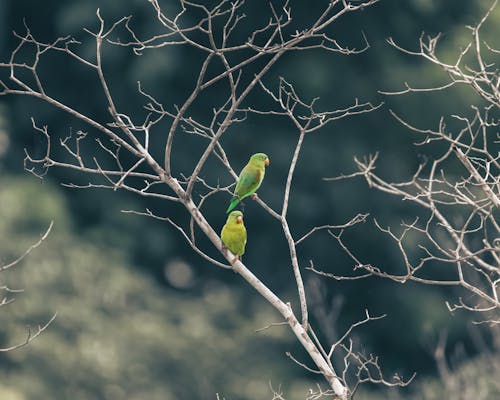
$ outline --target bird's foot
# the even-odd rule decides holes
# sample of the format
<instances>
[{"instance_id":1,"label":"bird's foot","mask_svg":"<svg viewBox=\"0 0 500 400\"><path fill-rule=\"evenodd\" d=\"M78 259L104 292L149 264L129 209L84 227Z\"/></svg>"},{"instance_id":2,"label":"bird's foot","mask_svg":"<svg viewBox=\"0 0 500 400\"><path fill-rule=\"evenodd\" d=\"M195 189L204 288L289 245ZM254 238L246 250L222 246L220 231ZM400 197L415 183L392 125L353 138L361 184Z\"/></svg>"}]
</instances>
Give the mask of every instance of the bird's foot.
<instances>
[{"instance_id":1,"label":"bird's foot","mask_svg":"<svg viewBox=\"0 0 500 400\"><path fill-rule=\"evenodd\" d=\"M251 195L252 200L257 200L258 198L258 197L257 193L255 193Z\"/></svg>"}]
</instances>

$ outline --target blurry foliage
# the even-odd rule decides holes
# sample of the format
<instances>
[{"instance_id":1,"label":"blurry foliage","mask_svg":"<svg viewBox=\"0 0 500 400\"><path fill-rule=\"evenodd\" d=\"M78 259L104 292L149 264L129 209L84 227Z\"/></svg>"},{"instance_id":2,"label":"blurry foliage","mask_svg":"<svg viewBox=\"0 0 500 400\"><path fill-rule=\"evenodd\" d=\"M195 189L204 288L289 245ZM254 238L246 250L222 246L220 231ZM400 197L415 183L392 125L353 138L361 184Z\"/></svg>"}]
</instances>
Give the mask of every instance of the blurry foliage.
<instances>
[{"instance_id":1,"label":"blurry foliage","mask_svg":"<svg viewBox=\"0 0 500 400\"><path fill-rule=\"evenodd\" d=\"M17 314L8 320L33 322L33 316L46 318L56 309L60 314L52 330L36 344L9 357L49 357L52 351L75 366L51 366L52 372L67 373L68 387L77 397L79 390L120 392L116 376L132 396L132 388L150 387L149 398L181 395L161 386L171 371L173 381L188 380L183 386L193 396L212 396L218 381L236 386L227 393L239 393L251 380L240 381L233 363L246 357L246 364L266 365L251 359L260 355L268 357L273 379L288 381L271 363L276 348L252 331L271 318L254 302L255 295L229 273L219 271L195 255L173 228L156 221L121 215L120 209L147 207L161 211L164 204L118 192L64 190L65 199L41 195L48 185L11 180L10 187L21 187L23 202L10 201L8 208L0 201L0 212L17 219L1 242L8 254L17 254L51 217L57 219L52 241L13 277L29 290L11 310ZM443 72L390 48L384 40L391 35L402 46L414 48L421 32L443 32L443 51L455 54L466 32L464 25L475 23L490 2L458 2L454 0L386 0L333 27L341 43L363 44L362 30L372 46L366 53L348 57L314 51L295 53L283 59L265 80L271 87L280 74L293 83L305 98L322 97L317 106L332 109L350 104L354 98L374 102L385 101L387 106L374 113L340 121L328 129L306 138L296 173L289 212L293 233L299 236L315 225L344 222L358 212L371 212L384 225L396 225L416 212L405 203L369 189L363 181L333 184L324 182L320 178L354 170L352 156L382 151L379 171L396 180L409 175L427 151L413 146L415 138L389 116L387 107L421 127L435 127L441 115L465 113L476 98L459 87L443 94L384 97L376 91L401 89L405 81L419 87L443 81ZM428 339L445 326L457 334L452 340L468 342L461 318L448 315L444 302L447 289L427 288L369 279L355 282L328 282L327 303L335 293L346 298L339 326L347 326L367 307L375 313L388 313L388 317L366 332L362 340L369 349L381 354L384 365L407 372L433 372L432 358L428 351ZM46 1L10 0L0 2L8 22L1 27L0 55L5 56L15 43L7 33L13 29L23 31L23 17L35 35L47 41L64 34L84 39L82 27L96 27L95 9L109 21L133 13L133 25L146 35L159 29L147 0ZM195 67L200 61L198 52L184 47L166 51L152 51L135 58L125 49L105 47L105 71L120 108L131 115L142 115L142 99L136 95L136 80L166 104L180 103L191 90ZM272 163L259 194L274 206L281 200L286 168L297 138L280 119L254 116L230 130L223 140L236 168L241 168L250 153L266 150ZM0 162L0 167L20 175L24 147L43 152L43 141L32 131L30 115L62 137L83 127L69 117L31 99L9 98L3 105L7 121L0 124L0 150L4 125L11 130L9 151ZM284 240L270 245L269 237L276 237L279 228L254 202L246 202L252 216L246 220L250 236L245 260L274 290L288 298L295 298ZM54 57L43 62L51 92L102 121L109 120L96 77L73 63ZM350 244L359 244L362 260L391 269L400 266L400 253L368 222L347 235ZM325 270L348 271L352 266L326 233L316 235L298 247L303 267L314 254L314 263ZM194 281L183 291L162 288L137 271L146 269L166 285L177 286L165 279L172 261L181 260L193 268ZM194 331L179 326L196 322L209 326L228 314L238 332L211 331L211 341L188 337ZM229 200L220 195L207 202L206 216L215 227L223 225L220 203ZM318 11L319 4L293 0L294 17L301 20ZM87 183L85 175L53 170L47 181ZM42 385L44 369L28 360L22 364L34 387ZM247 24L262 16L262 2L247 2ZM498 38L499 12L488 22L485 37ZM215 162L202 176L229 182ZM202 367L207 373L206 382L192 382L187 371ZM10 372L9 387L23 387L23 374ZM190 148L190 139L180 132L173 147ZM193 108L195 113L211 112L211 98ZM149 329L134 332L134 319L150 321ZM75 336L90 329L97 347ZM217 351L206 343L228 341L229 348ZM169 204L173 218L185 218L184 211ZM251 320L237 320L236 304ZM135 357L146 373L132 373ZM208 295L220 299L210 306L201 303ZM188 352L190 357L173 356L178 346ZM92 366L103 348L111 354ZM257 90L252 100L269 101ZM93 51L91 41L82 45L89 55ZM157 146L161 150L164 138L158 130ZM82 359L89 363L76 374ZM98 373L102 361L107 373ZM174 160L188 165L192 160ZM2 196L7 196L2 178ZM264 380L267 372L256 372ZM144 386L134 378L146 379Z\"/></svg>"},{"instance_id":2,"label":"blurry foliage","mask_svg":"<svg viewBox=\"0 0 500 400\"><path fill-rule=\"evenodd\" d=\"M26 179L3 177L0 189L0 252L3 262L17 255L35 240L52 218L56 221L50 238L20 265L1 274L2 282L13 288L24 288L25 292L16 295L16 302L0 309L1 345L20 342L26 336L26 326L45 322L57 311L57 317L45 333L25 348L0 355L0 399L5 400L44 399L149 399L213 399L216 393L231 393L231 399L263 398L269 395L269 378L277 382L293 380L294 384L287 388L287 394L296 390L297 400L303 397L307 385L300 376L301 369L292 367L284 352L289 347L291 338L285 328L273 328L257 334L255 330L266 325L277 316L264 304L253 302L251 316L242 316L237 309L246 301L238 291L214 280L205 280L195 293L187 296L175 291L165 291L154 281L128 265L121 254L106 247L79 238L72 233L65 221L69 220L64 198L49 184L42 185L32 178Z\"/></svg>"},{"instance_id":3,"label":"blurry foliage","mask_svg":"<svg viewBox=\"0 0 500 400\"><path fill-rule=\"evenodd\" d=\"M439 400L445 398L450 398L460 400L472 399L479 400L491 400L500 398L500 382L498 378L500 375L500 359L497 353L488 353L465 363L452 373L450 377L445 382L439 381L432 381L420 385L418 398L416 395L412 398L422 400Z\"/></svg>"},{"instance_id":4,"label":"blurry foliage","mask_svg":"<svg viewBox=\"0 0 500 400\"><path fill-rule=\"evenodd\" d=\"M464 363L454 370L444 379L425 379L414 385L408 390L408 394L404 395L396 390L390 390L382 394L372 392L362 391L356 396L356 400L441 400L445 399L462 400L494 400L500 398L500 382L498 378L500 375L500 359L497 353L487 353Z\"/></svg>"}]
</instances>

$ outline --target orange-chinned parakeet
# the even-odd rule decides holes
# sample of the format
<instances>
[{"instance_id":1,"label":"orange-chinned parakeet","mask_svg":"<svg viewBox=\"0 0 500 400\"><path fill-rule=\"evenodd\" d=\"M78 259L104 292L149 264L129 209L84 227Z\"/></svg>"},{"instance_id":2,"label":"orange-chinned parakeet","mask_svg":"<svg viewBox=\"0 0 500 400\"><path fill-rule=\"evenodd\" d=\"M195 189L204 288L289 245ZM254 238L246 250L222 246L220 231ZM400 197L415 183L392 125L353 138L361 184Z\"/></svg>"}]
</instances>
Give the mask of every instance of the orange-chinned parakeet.
<instances>
[{"instance_id":1,"label":"orange-chinned parakeet","mask_svg":"<svg viewBox=\"0 0 500 400\"><path fill-rule=\"evenodd\" d=\"M236 256L232 261L233 264L237 259L244 254L247 238L247 234L246 229L243 223L243 213L240 211L234 211L229 214L226 223L223 227L221 233L221 238L224 245L226 247Z\"/></svg>"},{"instance_id":2,"label":"orange-chinned parakeet","mask_svg":"<svg viewBox=\"0 0 500 400\"><path fill-rule=\"evenodd\" d=\"M263 153L257 153L252 155L248 163L242 170L238 179L232 200L226 212L228 213L235 208L238 203L245 198L255 193L260 186L264 178L265 172L265 166L269 166L269 159L267 155Z\"/></svg>"}]
</instances>

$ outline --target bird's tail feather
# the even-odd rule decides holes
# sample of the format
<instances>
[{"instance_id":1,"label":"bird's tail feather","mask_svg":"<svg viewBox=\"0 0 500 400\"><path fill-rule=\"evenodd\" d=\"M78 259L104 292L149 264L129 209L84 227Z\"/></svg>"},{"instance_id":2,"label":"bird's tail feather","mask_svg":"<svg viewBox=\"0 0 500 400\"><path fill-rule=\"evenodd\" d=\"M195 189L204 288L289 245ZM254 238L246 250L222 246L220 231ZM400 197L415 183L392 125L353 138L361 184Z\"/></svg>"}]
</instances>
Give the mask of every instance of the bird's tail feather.
<instances>
[{"instance_id":1,"label":"bird's tail feather","mask_svg":"<svg viewBox=\"0 0 500 400\"><path fill-rule=\"evenodd\" d=\"M239 202L239 198L234 196L226 212L227 213L231 212L236 206Z\"/></svg>"}]
</instances>

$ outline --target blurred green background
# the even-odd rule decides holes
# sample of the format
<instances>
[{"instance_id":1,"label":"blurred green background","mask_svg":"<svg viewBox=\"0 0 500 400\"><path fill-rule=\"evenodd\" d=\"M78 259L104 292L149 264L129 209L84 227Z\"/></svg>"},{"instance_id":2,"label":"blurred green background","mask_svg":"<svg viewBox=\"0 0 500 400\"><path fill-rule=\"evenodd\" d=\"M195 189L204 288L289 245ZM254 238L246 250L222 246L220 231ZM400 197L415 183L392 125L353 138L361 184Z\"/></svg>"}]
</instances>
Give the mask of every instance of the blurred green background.
<instances>
[{"instance_id":1,"label":"blurred green background","mask_svg":"<svg viewBox=\"0 0 500 400\"><path fill-rule=\"evenodd\" d=\"M31 127L30 116L59 138L88 127L45 104L22 97L0 97L0 262L7 262L22 253L53 220L55 224L49 239L20 266L0 275L0 284L26 289L12 305L0 309L0 346L22 341L26 326L45 322L57 310L58 318L42 336L24 349L0 354L0 398L4 400L49 399L214 399L217 392L227 399L272 399L269 384L282 387L288 399L304 399L309 386L320 380L297 366L284 355L287 350L303 360L308 360L285 326L254 332L279 317L235 274L216 268L194 254L176 230L166 223L121 213L122 209L150 208L184 222L186 215L180 207L142 198L123 192L67 189L59 183L88 183L89 177L77 172L53 169L42 182L23 171L24 148L41 155L45 142ZM383 0L378 4L340 20L329 30L340 42L361 48L365 33L371 48L363 54L348 56L317 51L292 53L283 58L264 79L275 88L279 75L290 81L306 100L319 96L320 109L344 108L356 99L386 104L375 112L338 121L306 139L295 177L289 212L291 229L298 238L315 225L343 223L359 212L368 212L385 225L395 225L420 213L406 203L370 190L362 180L337 183L325 182L321 178L354 171L353 157L380 151L379 173L393 180L405 179L433 149L413 147L416 138L390 117L389 108L423 128L435 127L441 115L467 115L479 100L465 87L439 93L386 97L377 91L401 89L405 82L420 87L446 82L446 75L437 68L396 51L385 42L389 36L404 47L415 48L421 32L443 34L440 56L452 61L471 34L464 26L477 23L491 2L443 0ZM440 334L448 334L447 355L457 377L463 376L486 389L484 399L497 398L499 366L494 354L496 336L490 330L471 325L474 316L448 313L444 302L457 292L412 284L400 285L377 279L348 282L328 281L304 271L313 317L325 340L333 338L362 316L366 307L374 314L388 313L386 318L361 329L355 336L365 351L378 353L388 374L419 375L410 389L389 391L374 387L365 388L359 398L446 398L450 393L438 376L432 352ZM4 62L17 42L11 31L23 32L23 18L36 37L45 42L69 34L82 41L83 53L91 55L93 48L82 27L96 28L96 8L108 22L132 14L134 26L144 34L158 32L153 10L146 0L78 0L56 1L1 0L0 5L0 59ZM179 104L190 94L201 54L186 47L149 51L137 58L128 49L105 46L105 70L120 110L134 116L143 116L143 99L136 92L136 81L166 105ZM238 171L253 152L266 151L272 162L259 195L278 209L297 136L289 123L279 119L253 116L229 130L222 143ZM249 241L244 262L277 293L297 304L286 244L280 237L280 226L253 202L247 202ZM110 120L95 74L76 63L54 55L42 63L43 80L54 96L102 121ZM373 227L371 220L347 233L346 239L363 261L396 272L402 263L397 249ZM298 246L302 268L312 259L321 270L347 274L353 266L325 231ZM179 133L174 146L174 172L190 171L202 143ZM326 2L293 1L294 21L300 27L320 12ZM245 8L247 29L266 19L267 2L249 1ZM223 223L220 206L228 197L220 193L205 205L206 218L219 230ZM484 28L484 38L493 43L500 34L500 14L497 9ZM212 182L230 183L229 175L213 161L202 175ZM194 115L206 117L222 94L216 91L195 106ZM334 324L320 317L333 303L341 306ZM264 94L257 89L248 101L252 104L270 104ZM164 121L152 142L161 144L168 125ZM246 37L242 28L239 39Z\"/></svg>"}]
</instances>

